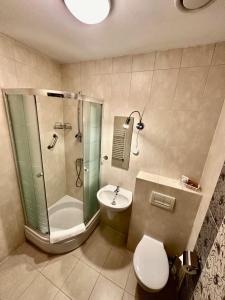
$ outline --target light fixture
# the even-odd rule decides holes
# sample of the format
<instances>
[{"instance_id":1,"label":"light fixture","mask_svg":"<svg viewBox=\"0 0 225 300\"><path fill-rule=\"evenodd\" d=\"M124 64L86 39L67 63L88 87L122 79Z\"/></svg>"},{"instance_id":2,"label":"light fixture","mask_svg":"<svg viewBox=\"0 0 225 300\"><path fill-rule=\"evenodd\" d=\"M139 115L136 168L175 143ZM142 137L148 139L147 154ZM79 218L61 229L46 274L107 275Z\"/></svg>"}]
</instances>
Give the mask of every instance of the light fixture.
<instances>
[{"instance_id":1,"label":"light fixture","mask_svg":"<svg viewBox=\"0 0 225 300\"><path fill-rule=\"evenodd\" d=\"M175 0L175 4L179 10L183 11L184 12L196 12L202 9L207 7L217 0Z\"/></svg>"},{"instance_id":2,"label":"light fixture","mask_svg":"<svg viewBox=\"0 0 225 300\"><path fill-rule=\"evenodd\" d=\"M143 130L144 128L144 123L142 121L142 117L139 111L133 111L126 120L124 124L123 123L123 128L128 129L129 127L129 125L132 114L137 113L138 113L139 117L139 121L136 125L136 128L139 130Z\"/></svg>"},{"instance_id":3,"label":"light fixture","mask_svg":"<svg viewBox=\"0 0 225 300\"><path fill-rule=\"evenodd\" d=\"M96 24L101 22L108 16L110 9L110 0L64 0L65 4L71 13L80 21L86 24Z\"/></svg>"}]
</instances>

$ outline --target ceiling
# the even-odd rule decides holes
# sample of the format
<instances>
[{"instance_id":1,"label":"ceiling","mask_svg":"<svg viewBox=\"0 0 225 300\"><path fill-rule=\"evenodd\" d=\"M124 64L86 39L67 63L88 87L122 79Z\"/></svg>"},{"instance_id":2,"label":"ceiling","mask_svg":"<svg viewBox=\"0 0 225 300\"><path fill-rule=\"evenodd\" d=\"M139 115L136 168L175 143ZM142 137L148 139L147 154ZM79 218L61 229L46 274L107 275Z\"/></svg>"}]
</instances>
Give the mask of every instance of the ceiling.
<instances>
[{"instance_id":1,"label":"ceiling","mask_svg":"<svg viewBox=\"0 0 225 300\"><path fill-rule=\"evenodd\" d=\"M81 23L72 16L65 6L63 0L0 0L0 32L10 36L36 49L62 63L76 62L82 60L88 60L121 55L147 52L153 50L157 50L191 46L205 44L213 42L225 40L225 0L217 0L210 6L198 12L192 13L184 13L178 10L174 4L174 0L111 0L113 6L110 15L104 22L96 25L86 25Z\"/></svg>"}]
</instances>

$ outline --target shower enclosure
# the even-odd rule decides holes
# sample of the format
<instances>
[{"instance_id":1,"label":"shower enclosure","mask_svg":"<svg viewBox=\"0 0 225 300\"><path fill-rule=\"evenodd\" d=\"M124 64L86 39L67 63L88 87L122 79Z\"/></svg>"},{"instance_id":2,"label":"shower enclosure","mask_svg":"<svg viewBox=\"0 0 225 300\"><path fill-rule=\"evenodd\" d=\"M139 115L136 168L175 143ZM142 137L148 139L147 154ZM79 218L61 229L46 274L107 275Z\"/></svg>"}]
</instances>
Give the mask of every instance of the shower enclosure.
<instances>
[{"instance_id":1,"label":"shower enclosure","mask_svg":"<svg viewBox=\"0 0 225 300\"><path fill-rule=\"evenodd\" d=\"M79 93L73 93L45 90L21 89L8 89L3 91L17 172L25 220L25 234L28 239L46 252L53 253L62 253L74 249L86 240L99 221L99 208L96 194L99 188L101 136L102 102Z\"/></svg>"}]
</instances>

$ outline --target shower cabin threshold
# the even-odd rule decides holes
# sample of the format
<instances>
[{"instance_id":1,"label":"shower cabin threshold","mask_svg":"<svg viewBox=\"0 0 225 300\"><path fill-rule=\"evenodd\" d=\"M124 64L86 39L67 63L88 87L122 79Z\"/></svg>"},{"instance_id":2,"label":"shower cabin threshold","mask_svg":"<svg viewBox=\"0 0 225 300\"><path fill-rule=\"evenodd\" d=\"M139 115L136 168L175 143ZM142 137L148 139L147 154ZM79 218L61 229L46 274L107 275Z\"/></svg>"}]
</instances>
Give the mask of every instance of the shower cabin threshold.
<instances>
[{"instance_id":1,"label":"shower cabin threshold","mask_svg":"<svg viewBox=\"0 0 225 300\"><path fill-rule=\"evenodd\" d=\"M27 239L28 240L36 246L42 250L47 253L54 254L61 254L72 251L73 250L77 248L86 241L95 228L96 228L100 221L100 210L98 210L91 220L87 223L85 231L79 234L61 241L56 243L50 243L50 235L48 234L42 234L25 225L25 235Z\"/></svg>"}]
</instances>

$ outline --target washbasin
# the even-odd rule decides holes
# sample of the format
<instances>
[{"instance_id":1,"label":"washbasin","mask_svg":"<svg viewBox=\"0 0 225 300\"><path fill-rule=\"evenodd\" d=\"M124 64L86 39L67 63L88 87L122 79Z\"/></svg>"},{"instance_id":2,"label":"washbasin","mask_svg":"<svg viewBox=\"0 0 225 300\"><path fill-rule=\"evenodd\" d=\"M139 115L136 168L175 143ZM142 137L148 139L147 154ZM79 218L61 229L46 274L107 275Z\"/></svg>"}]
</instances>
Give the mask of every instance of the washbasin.
<instances>
[{"instance_id":1,"label":"washbasin","mask_svg":"<svg viewBox=\"0 0 225 300\"><path fill-rule=\"evenodd\" d=\"M131 205L132 201L132 192L128 190L124 189L120 187L117 190L117 186L111 185L106 185L97 192L97 197L100 204L101 205L106 207L110 209L110 210L117 211L117 212L125 210Z\"/></svg>"}]
</instances>

